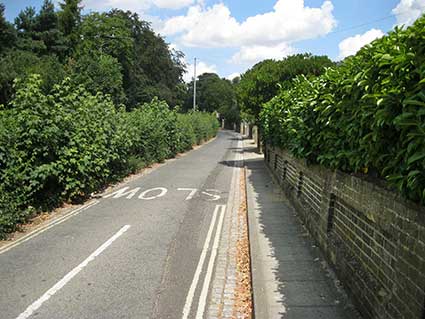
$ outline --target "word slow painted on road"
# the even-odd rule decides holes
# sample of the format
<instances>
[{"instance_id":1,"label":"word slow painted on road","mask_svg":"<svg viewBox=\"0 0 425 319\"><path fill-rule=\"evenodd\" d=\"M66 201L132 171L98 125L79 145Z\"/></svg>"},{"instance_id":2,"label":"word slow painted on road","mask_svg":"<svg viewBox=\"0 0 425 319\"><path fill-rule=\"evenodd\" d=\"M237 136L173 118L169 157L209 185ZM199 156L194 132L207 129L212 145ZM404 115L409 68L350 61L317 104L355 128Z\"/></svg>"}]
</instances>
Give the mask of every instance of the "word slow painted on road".
<instances>
[{"instance_id":1,"label":"word slow painted on road","mask_svg":"<svg viewBox=\"0 0 425 319\"><path fill-rule=\"evenodd\" d=\"M132 199L134 198L142 200L152 200L160 198L166 196L168 192L168 189L164 187L157 187L144 190L140 187L130 188L128 186L112 192L103 196L103 198L108 198L117 199L121 198L126 199ZM214 189L208 189L202 190L195 188L178 188L172 191L178 191L185 195L184 200L188 201L198 196L208 201L217 201L221 199L220 195L221 191Z\"/></svg>"}]
</instances>

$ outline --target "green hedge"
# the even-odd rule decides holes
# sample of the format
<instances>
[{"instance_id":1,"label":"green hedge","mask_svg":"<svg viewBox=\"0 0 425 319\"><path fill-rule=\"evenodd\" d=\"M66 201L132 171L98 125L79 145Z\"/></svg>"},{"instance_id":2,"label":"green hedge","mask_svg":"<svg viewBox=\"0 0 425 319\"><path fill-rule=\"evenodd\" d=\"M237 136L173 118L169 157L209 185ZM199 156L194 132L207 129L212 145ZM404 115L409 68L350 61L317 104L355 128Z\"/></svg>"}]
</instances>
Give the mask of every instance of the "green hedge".
<instances>
[{"instance_id":1,"label":"green hedge","mask_svg":"<svg viewBox=\"0 0 425 319\"><path fill-rule=\"evenodd\" d=\"M425 197L425 18L421 18L409 29L398 29L362 49L356 56L348 58L338 67L328 69L324 75L314 78L299 77L295 80L291 89L283 91L263 107L261 119L266 142L271 144L289 149L296 157L305 158L311 162L347 172L360 172L386 179L390 185L395 187L407 198L424 203Z\"/></svg>"},{"instance_id":2,"label":"green hedge","mask_svg":"<svg viewBox=\"0 0 425 319\"><path fill-rule=\"evenodd\" d=\"M0 108L0 236L16 229L16 225L25 221L37 211L54 207L65 201L79 200L113 181L150 163L161 161L191 148L193 144L198 143L215 135L218 129L218 122L214 115L200 112L181 114L169 109L166 103L154 99L151 103L142 105L130 112L116 108L108 96L91 94L82 87L76 87L67 79L60 85L56 85L49 94L43 94L41 76L34 75L16 83L16 95L9 106Z\"/></svg>"}]
</instances>

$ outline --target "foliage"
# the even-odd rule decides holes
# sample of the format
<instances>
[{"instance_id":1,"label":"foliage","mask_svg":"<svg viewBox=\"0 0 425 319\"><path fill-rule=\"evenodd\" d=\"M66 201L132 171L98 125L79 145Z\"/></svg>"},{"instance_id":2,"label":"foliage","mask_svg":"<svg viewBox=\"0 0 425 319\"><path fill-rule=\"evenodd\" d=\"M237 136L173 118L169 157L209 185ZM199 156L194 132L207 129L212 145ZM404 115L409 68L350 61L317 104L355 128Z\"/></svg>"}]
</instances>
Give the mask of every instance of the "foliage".
<instances>
[{"instance_id":1,"label":"foliage","mask_svg":"<svg viewBox=\"0 0 425 319\"><path fill-rule=\"evenodd\" d=\"M363 48L356 56L346 59L339 67L328 69L322 76L312 79L298 78L291 89L283 91L270 102L265 105L261 118L266 140L271 144L287 148L295 155L334 169L340 169L347 172L361 172L385 178L407 198L417 201L425 202L425 70L425 49L421 40L425 38L425 16L406 30L399 29Z\"/></svg>"},{"instance_id":2,"label":"foliage","mask_svg":"<svg viewBox=\"0 0 425 319\"><path fill-rule=\"evenodd\" d=\"M68 48L67 49L68 54L72 53L75 49L77 45L81 40L79 29L82 17L81 16L81 12L82 8L81 4L82 0L65 0L59 4L61 9L58 13L58 17L59 27L60 31L64 34Z\"/></svg>"},{"instance_id":3,"label":"foliage","mask_svg":"<svg viewBox=\"0 0 425 319\"><path fill-rule=\"evenodd\" d=\"M219 127L219 124L214 114L203 112L193 112L193 111L187 114L190 119L193 130L195 134L195 140L197 144L199 144L204 141L205 141L215 135Z\"/></svg>"},{"instance_id":4,"label":"foliage","mask_svg":"<svg viewBox=\"0 0 425 319\"><path fill-rule=\"evenodd\" d=\"M7 49L15 45L16 39L16 32L12 24L8 23L4 15L5 9L5 8L4 4L0 3L0 54L4 52Z\"/></svg>"},{"instance_id":5,"label":"foliage","mask_svg":"<svg viewBox=\"0 0 425 319\"><path fill-rule=\"evenodd\" d=\"M182 61L183 53L171 50L162 38L154 33L147 22L140 20L137 14L116 9L106 13L93 13L84 17L80 27L81 36L83 40L77 48L77 54L89 55L94 52L105 53L117 59L121 66L123 77L123 88L127 97L127 106L129 110L141 103L148 102L156 97L169 103L174 106L180 103L179 98L180 91L179 87L182 83L182 77L185 67Z\"/></svg>"},{"instance_id":6,"label":"foliage","mask_svg":"<svg viewBox=\"0 0 425 319\"><path fill-rule=\"evenodd\" d=\"M67 69L72 79L78 84L82 84L90 93L95 94L99 92L110 95L115 104L118 105L125 102L125 94L123 88L123 79L121 66L118 62L116 58L106 54L99 54L97 55L91 54L81 55L75 60L71 58L68 62Z\"/></svg>"},{"instance_id":7,"label":"foliage","mask_svg":"<svg viewBox=\"0 0 425 319\"><path fill-rule=\"evenodd\" d=\"M319 75L324 71L325 67L329 67L333 65L332 61L327 56L314 56L310 54L298 54L278 61L274 60L265 60L257 64L242 75L237 86L237 91L238 99L240 103L242 111L249 117L254 118L257 122L263 104L271 100L279 91L281 87L287 88L293 78L299 75Z\"/></svg>"},{"instance_id":8,"label":"foliage","mask_svg":"<svg viewBox=\"0 0 425 319\"><path fill-rule=\"evenodd\" d=\"M16 44L17 48L27 51L31 51L39 55L54 54L63 58L67 48L65 38L63 34L59 29L57 12L55 12L53 3L49 0L45 0L38 14L33 7L28 7L24 10L20 12L18 16L15 20L15 25L18 32L18 40Z\"/></svg>"},{"instance_id":9,"label":"foliage","mask_svg":"<svg viewBox=\"0 0 425 319\"><path fill-rule=\"evenodd\" d=\"M205 73L200 75L197 84L197 105L200 110L210 112L218 112L229 124L238 123L240 120L239 109L236 98L235 87L229 80L220 78L216 73ZM192 81L187 99L186 98L185 109L192 109L193 105L193 81Z\"/></svg>"},{"instance_id":10,"label":"foliage","mask_svg":"<svg viewBox=\"0 0 425 319\"><path fill-rule=\"evenodd\" d=\"M16 78L23 78L32 73L40 74L42 79L42 87L44 92L48 92L52 88L54 84L61 82L65 76L65 72L63 67L57 57L53 56L45 56L39 57L34 53L26 51L15 51L9 50L0 59L0 104L6 105L11 99L14 93L13 83Z\"/></svg>"},{"instance_id":11,"label":"foliage","mask_svg":"<svg viewBox=\"0 0 425 319\"><path fill-rule=\"evenodd\" d=\"M59 10L56 10L52 0L45 0L38 13L34 7L27 7L17 15L14 26L7 22L4 16L4 5L0 4L0 64L6 64L8 58L20 58L21 52L32 53L38 58L50 57L59 61L64 66L70 77L87 86L93 94L96 90L105 93L105 84L111 81L112 89L108 93L112 95L115 103L125 103L128 111L142 103L149 102L155 97L165 101L171 106L183 105L187 91L182 75L186 71L182 52L171 49L161 36L155 33L148 22L141 20L137 14L115 9L104 13L92 12L86 15L81 14L81 0L65 0L59 3ZM0 103L8 104L13 94L10 83L13 78L7 74L3 77L8 84L1 95ZM23 77L22 72L11 72L16 77ZM36 73L44 74L51 72L47 69ZM63 79L58 77L58 83ZM110 72L106 69L111 66Z\"/></svg>"},{"instance_id":12,"label":"foliage","mask_svg":"<svg viewBox=\"0 0 425 319\"><path fill-rule=\"evenodd\" d=\"M4 17L5 6L0 3L0 236L15 229L17 225L42 209L48 209L63 202L82 199L109 182L155 161L162 161L190 148L193 144L209 138L217 132L218 122L213 114L198 112L180 115L178 105L183 105L187 94L187 87L182 78L185 69L183 53L171 49L164 39L153 31L148 22L141 20L137 14L116 10L104 13L81 14L81 0L63 0L56 11L52 0L45 0L38 13L32 6L22 10L12 26Z\"/></svg>"},{"instance_id":13,"label":"foliage","mask_svg":"<svg viewBox=\"0 0 425 319\"><path fill-rule=\"evenodd\" d=\"M109 97L100 93L92 94L82 86L77 86L68 78L47 93L43 92L41 76L33 75L24 80L16 81L16 94L11 103L0 111L0 234L14 230L17 224L26 220L34 211L51 208L65 201L82 199L112 180L155 161L161 161L189 148L196 142L212 137L217 132L218 124L214 116L210 114L197 112L186 114L178 114L176 110L170 110L167 104L156 99L129 112L115 106Z\"/></svg>"}]
</instances>

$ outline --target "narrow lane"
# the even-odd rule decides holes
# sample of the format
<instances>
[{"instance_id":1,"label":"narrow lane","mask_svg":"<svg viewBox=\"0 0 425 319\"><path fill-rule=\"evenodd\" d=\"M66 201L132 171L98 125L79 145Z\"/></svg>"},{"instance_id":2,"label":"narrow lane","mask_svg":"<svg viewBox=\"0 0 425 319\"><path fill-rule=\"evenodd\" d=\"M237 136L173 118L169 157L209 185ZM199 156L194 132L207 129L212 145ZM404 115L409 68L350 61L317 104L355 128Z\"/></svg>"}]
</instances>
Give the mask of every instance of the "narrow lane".
<instances>
[{"instance_id":1,"label":"narrow lane","mask_svg":"<svg viewBox=\"0 0 425 319\"><path fill-rule=\"evenodd\" d=\"M213 234L205 256L206 262L199 275L199 284L194 291L193 302L198 304L201 287L204 279L214 237L219 227L219 213L211 229L214 213L219 205L227 205L233 169L231 163L235 156L238 137L233 133L224 131L219 133L217 139L179 159L170 162L146 175L133 180L108 194L95 205L0 255L0 286L6 289L0 289L0 318L70 318L182 318L184 306L209 232ZM115 234L128 225L127 229L80 270L52 295L47 298L41 298L101 247ZM187 317L194 318L193 306ZM40 305L39 299L44 300Z\"/></svg>"}]
</instances>

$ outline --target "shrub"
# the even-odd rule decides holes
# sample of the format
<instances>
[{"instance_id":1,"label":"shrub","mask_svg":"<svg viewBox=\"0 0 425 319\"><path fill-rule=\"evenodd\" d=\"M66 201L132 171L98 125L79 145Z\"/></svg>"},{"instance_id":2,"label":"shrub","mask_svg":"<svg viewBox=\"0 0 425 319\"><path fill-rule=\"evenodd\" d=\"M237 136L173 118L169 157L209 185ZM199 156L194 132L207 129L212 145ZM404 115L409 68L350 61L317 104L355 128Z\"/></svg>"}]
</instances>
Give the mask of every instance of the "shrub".
<instances>
[{"instance_id":1,"label":"shrub","mask_svg":"<svg viewBox=\"0 0 425 319\"><path fill-rule=\"evenodd\" d=\"M302 76L294 81L291 89L285 90L265 105L261 115L265 138L268 143L289 149L295 156L305 158L333 169L340 169L347 172L361 172L384 178L407 198L425 203L425 69L424 65L425 53L424 39L425 35L425 18L421 18L409 29L398 29L360 50L356 56L348 58L338 68L329 68L322 76L308 79Z\"/></svg>"},{"instance_id":2,"label":"shrub","mask_svg":"<svg viewBox=\"0 0 425 319\"><path fill-rule=\"evenodd\" d=\"M129 112L115 106L109 97L100 93L93 95L81 86L76 86L68 78L59 85L55 85L49 94L43 93L41 76L33 75L22 81L15 81L16 96L7 107L0 107L0 236L15 229L16 225L23 222L36 211L52 208L65 201L72 201L82 199L109 182L151 163L173 157L176 153L189 149L195 142L212 137L217 132L218 124L214 116L206 113L179 114L175 111L169 109L167 104L156 99Z\"/></svg>"}]
</instances>

